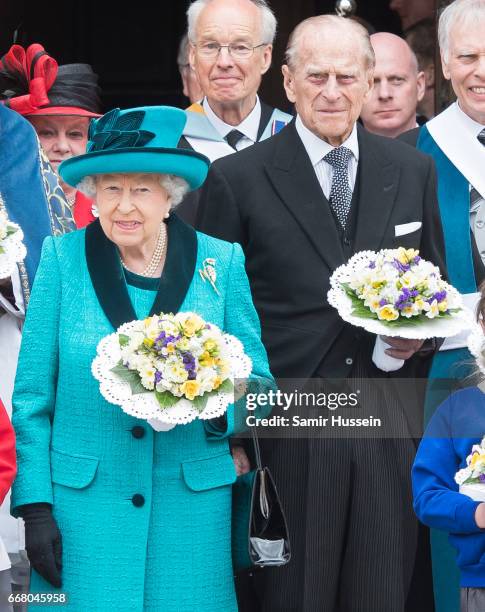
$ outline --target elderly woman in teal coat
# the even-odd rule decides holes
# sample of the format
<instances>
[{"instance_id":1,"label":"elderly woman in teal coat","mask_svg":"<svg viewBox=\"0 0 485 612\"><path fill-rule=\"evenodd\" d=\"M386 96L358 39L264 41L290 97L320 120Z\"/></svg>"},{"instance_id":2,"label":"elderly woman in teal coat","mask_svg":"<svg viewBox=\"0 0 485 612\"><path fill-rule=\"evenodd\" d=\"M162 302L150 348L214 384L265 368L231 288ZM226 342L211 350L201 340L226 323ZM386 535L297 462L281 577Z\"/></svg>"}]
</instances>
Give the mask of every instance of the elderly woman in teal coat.
<instances>
[{"instance_id":1,"label":"elderly woman in teal coat","mask_svg":"<svg viewBox=\"0 0 485 612\"><path fill-rule=\"evenodd\" d=\"M167 107L147 107L125 111L114 110L92 123L87 153L62 163L59 170L64 181L95 195L100 219L85 229L57 238L46 238L25 325L14 397L14 425L17 433L18 475L13 491L12 509L26 521L27 550L33 567L30 591L67 597L67 609L80 612L94 611L229 612L237 610L231 559L231 487L237 475L227 442L237 423L232 406L222 419L179 425L169 431L157 432L146 422L133 417L104 400L90 369L99 341L125 322L160 312L192 311L240 339L253 363L252 377L271 378L245 271L241 248L194 231L169 212L189 188L196 189L205 179L209 160L195 152L176 148L185 123L184 111ZM205 282L202 274L208 258L215 260L216 284Z\"/></svg>"}]
</instances>

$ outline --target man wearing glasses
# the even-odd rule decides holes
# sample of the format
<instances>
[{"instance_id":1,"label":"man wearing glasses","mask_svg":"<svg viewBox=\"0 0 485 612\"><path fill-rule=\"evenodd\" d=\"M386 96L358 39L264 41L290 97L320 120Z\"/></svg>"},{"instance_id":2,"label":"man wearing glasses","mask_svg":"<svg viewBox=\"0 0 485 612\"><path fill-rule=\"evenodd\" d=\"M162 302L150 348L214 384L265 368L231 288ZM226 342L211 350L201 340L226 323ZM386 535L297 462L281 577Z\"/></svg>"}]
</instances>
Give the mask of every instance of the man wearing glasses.
<instances>
[{"instance_id":1,"label":"man wearing glasses","mask_svg":"<svg viewBox=\"0 0 485 612\"><path fill-rule=\"evenodd\" d=\"M189 60L205 96L201 103L193 104L187 111L188 118L181 146L189 147L207 156L212 161L245 148L276 133L291 120L291 116L261 102L257 94L263 76L271 66L272 46L276 31L276 19L265 0L196 0L188 8L188 34L190 45ZM194 223L198 202L198 192L183 201L176 212L189 223Z\"/></svg>"}]
</instances>

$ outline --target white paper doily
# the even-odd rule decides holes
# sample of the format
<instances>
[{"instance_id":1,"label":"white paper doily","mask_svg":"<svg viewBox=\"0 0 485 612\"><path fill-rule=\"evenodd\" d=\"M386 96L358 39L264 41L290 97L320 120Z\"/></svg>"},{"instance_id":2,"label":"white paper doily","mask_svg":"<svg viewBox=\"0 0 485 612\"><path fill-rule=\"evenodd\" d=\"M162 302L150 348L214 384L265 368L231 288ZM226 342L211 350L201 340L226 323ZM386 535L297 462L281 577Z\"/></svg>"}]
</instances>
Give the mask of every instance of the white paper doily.
<instances>
[{"instance_id":1,"label":"white paper doily","mask_svg":"<svg viewBox=\"0 0 485 612\"><path fill-rule=\"evenodd\" d=\"M478 483L471 484L463 484L459 486L459 492L464 495L465 495L476 501L485 502L485 485Z\"/></svg>"},{"instance_id":2,"label":"white paper doily","mask_svg":"<svg viewBox=\"0 0 485 612\"><path fill-rule=\"evenodd\" d=\"M0 246L4 249L5 253L0 253L0 279L4 279L10 277L16 268L17 263L21 262L26 257L26 249L23 243L23 233L19 226L16 224L9 222L8 225L16 228L16 232L0 241Z\"/></svg>"},{"instance_id":3,"label":"white paper doily","mask_svg":"<svg viewBox=\"0 0 485 612\"><path fill-rule=\"evenodd\" d=\"M353 307L352 301L340 284L348 282L349 274L348 262L335 270L330 279L331 287L327 294L328 303L336 309L343 320L355 326L360 327L371 333L384 336L423 340L436 337L443 338L454 336L464 330L472 328L474 320L472 312L462 305L460 311L447 318L440 318L430 319L415 325L388 325L384 322L376 319L368 319L352 315ZM375 253L371 251L363 251L352 257L351 262L357 262L361 260L366 260ZM461 303L461 296L455 288L447 284L446 291L452 293Z\"/></svg>"},{"instance_id":4,"label":"white paper doily","mask_svg":"<svg viewBox=\"0 0 485 612\"><path fill-rule=\"evenodd\" d=\"M479 324L475 322L471 332L467 340L468 349L475 359L478 366L481 372L485 375L485 360L482 352L485 348L485 341L484 332Z\"/></svg>"},{"instance_id":5,"label":"white paper doily","mask_svg":"<svg viewBox=\"0 0 485 612\"><path fill-rule=\"evenodd\" d=\"M196 419L209 419L221 416L225 413L228 405L234 402L234 392L218 392L210 395L206 406L202 412L195 409L189 400L182 398L172 407L162 409L153 392L132 394L129 383L120 379L110 370L120 361L121 353L117 333L128 333L136 321L124 324L116 332L102 339L97 348L97 355L91 366L92 374L100 382L100 392L107 401L121 407L124 411L132 416L150 421L158 421L165 424L186 424ZM225 343L230 357L231 371L230 379L245 379L250 375L252 368L252 361L244 352L244 348L241 342L234 336L227 334L223 334L223 339ZM153 423L154 429L162 430L167 428L160 429Z\"/></svg>"}]
</instances>

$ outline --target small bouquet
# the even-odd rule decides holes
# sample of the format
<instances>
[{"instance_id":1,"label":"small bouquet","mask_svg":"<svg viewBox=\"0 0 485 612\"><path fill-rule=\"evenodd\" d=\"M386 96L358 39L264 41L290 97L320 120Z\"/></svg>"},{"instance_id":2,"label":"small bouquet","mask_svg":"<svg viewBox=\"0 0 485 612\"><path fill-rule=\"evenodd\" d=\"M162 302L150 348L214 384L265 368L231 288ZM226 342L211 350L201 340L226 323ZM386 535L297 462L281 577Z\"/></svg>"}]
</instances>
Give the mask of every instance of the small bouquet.
<instances>
[{"instance_id":1,"label":"small bouquet","mask_svg":"<svg viewBox=\"0 0 485 612\"><path fill-rule=\"evenodd\" d=\"M130 415L148 420L156 430L169 429L176 424L188 423L196 418L209 419L223 415L229 404L234 402L234 380L245 378L251 373L252 364L238 339L221 331L217 326L208 323L195 313L186 312L174 314L162 314L124 324L116 332L102 339L97 348L97 355L92 364L93 375L100 383L100 392L106 400L119 406Z\"/></svg>"},{"instance_id":2,"label":"small bouquet","mask_svg":"<svg viewBox=\"0 0 485 612\"><path fill-rule=\"evenodd\" d=\"M458 471L455 476L455 481L459 486L459 491L477 501L485 501L485 436L479 444L472 445L471 454L466 458L467 467Z\"/></svg>"},{"instance_id":3,"label":"small bouquet","mask_svg":"<svg viewBox=\"0 0 485 612\"><path fill-rule=\"evenodd\" d=\"M17 264L25 258L26 254L26 250L23 242L23 233L18 225L8 220L7 214L4 210L0 209L0 279L4 279L10 277L14 271Z\"/></svg>"},{"instance_id":4,"label":"small bouquet","mask_svg":"<svg viewBox=\"0 0 485 612\"><path fill-rule=\"evenodd\" d=\"M472 315L463 306L461 295L454 287L442 280L439 269L431 263L422 259L417 250L400 247L396 249L385 249L378 252L364 251L357 253L344 265L335 270L330 280L331 288L328 293L328 302L337 309L343 320L377 335L381 335L423 340L435 337L445 338L450 337L471 326ZM384 348L377 343L376 347L383 353ZM380 368L377 358L375 350L374 361ZM388 360L394 359L382 354ZM381 369L397 369L391 367Z\"/></svg>"}]
</instances>

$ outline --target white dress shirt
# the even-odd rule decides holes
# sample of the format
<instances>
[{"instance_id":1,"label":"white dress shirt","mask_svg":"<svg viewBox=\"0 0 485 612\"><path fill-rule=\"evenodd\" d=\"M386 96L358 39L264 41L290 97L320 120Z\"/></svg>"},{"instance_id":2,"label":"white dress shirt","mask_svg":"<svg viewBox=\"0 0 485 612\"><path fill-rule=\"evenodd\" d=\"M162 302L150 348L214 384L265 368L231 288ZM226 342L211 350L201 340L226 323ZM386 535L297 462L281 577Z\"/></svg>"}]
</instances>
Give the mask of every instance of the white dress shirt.
<instances>
[{"instance_id":1,"label":"white dress shirt","mask_svg":"<svg viewBox=\"0 0 485 612\"><path fill-rule=\"evenodd\" d=\"M315 171L318 180L324 194L327 199L330 197L333 174L333 166L322 159L335 148L331 145L317 136L306 127L299 116L297 116L295 126ZM352 192L353 192L356 180L359 156L359 150L357 134L357 127L355 124L350 135L341 145L351 150L352 154L348 163L348 171L349 185Z\"/></svg>"},{"instance_id":2,"label":"white dress shirt","mask_svg":"<svg viewBox=\"0 0 485 612\"><path fill-rule=\"evenodd\" d=\"M235 146L238 151L246 148L256 143L261 116L261 104L258 96L256 96L256 102L254 107L247 117L237 126L233 126L226 123L214 113L206 97L204 99L202 105L207 118L220 135L225 138L229 132L236 129L244 135Z\"/></svg>"}]
</instances>

